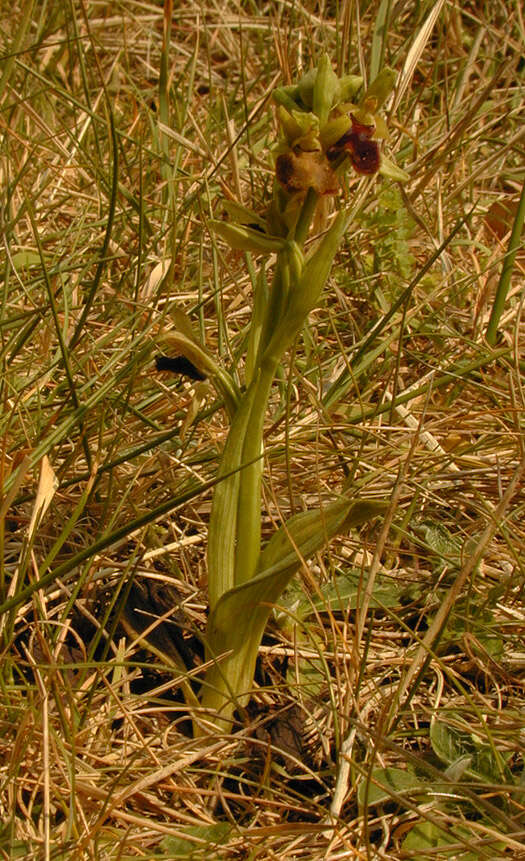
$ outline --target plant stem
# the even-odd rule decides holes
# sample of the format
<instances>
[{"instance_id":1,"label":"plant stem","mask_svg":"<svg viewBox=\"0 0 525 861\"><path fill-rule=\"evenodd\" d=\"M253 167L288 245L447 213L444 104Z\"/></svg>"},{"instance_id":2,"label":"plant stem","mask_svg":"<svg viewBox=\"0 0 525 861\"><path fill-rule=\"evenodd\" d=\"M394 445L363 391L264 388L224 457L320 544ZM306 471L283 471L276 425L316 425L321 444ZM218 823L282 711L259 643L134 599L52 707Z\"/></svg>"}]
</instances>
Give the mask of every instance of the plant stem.
<instances>
[{"instance_id":1,"label":"plant stem","mask_svg":"<svg viewBox=\"0 0 525 861\"><path fill-rule=\"evenodd\" d=\"M306 240L312 219L319 199L319 195L313 188L309 188L307 193L298 219L295 228L295 241L302 247Z\"/></svg>"}]
</instances>

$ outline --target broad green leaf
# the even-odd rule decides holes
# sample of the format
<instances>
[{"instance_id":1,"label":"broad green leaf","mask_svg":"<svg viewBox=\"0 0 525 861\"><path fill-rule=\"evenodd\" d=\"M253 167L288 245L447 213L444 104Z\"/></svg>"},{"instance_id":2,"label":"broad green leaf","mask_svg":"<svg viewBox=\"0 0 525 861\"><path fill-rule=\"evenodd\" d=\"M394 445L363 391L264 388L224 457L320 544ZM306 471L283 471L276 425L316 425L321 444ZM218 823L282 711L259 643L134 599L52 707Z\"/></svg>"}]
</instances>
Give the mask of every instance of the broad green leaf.
<instances>
[{"instance_id":1,"label":"broad green leaf","mask_svg":"<svg viewBox=\"0 0 525 861\"><path fill-rule=\"evenodd\" d=\"M492 783L508 782L513 783L513 777L502 756L474 733L451 726L435 716L431 721L430 732L430 741L435 754L449 767L454 766L466 757L470 758L471 762L465 770L467 776ZM454 718L453 714L449 715L450 720ZM462 722L458 715L458 723Z\"/></svg>"},{"instance_id":2,"label":"broad green leaf","mask_svg":"<svg viewBox=\"0 0 525 861\"><path fill-rule=\"evenodd\" d=\"M259 576L271 573L287 571L290 566L301 565L297 554L298 549L302 558L308 558L324 546L327 540L339 533L366 522L386 510L386 503L375 500L358 500L351 502L346 497L328 505L324 508L301 512L293 516L279 529L274 534L261 553L258 569Z\"/></svg>"},{"instance_id":3,"label":"broad green leaf","mask_svg":"<svg viewBox=\"0 0 525 861\"><path fill-rule=\"evenodd\" d=\"M35 251L19 251L11 256L10 261L15 270L38 266L40 268L42 261L39 253Z\"/></svg>"},{"instance_id":4,"label":"broad green leaf","mask_svg":"<svg viewBox=\"0 0 525 861\"><path fill-rule=\"evenodd\" d=\"M207 557L208 561L208 591L210 607L212 611L223 594L235 585L235 573L238 507L243 449L257 389L257 376L243 396L233 419L221 460L219 476L226 476L217 485L214 492L208 535Z\"/></svg>"},{"instance_id":5,"label":"broad green leaf","mask_svg":"<svg viewBox=\"0 0 525 861\"><path fill-rule=\"evenodd\" d=\"M423 820L416 824L409 832L402 845L403 851L423 853L427 850L431 850L428 855L418 854L417 858L430 858L450 859L450 861L478 861L482 858L489 859L490 854L482 854L473 847L473 851L469 851L477 839L476 833L469 832L467 828L460 826L451 827L444 823L442 827L433 822ZM494 841L490 848L484 843L485 850L489 852L504 849L504 843ZM464 848L458 848L458 844L465 844ZM439 849L439 856L436 855L435 849Z\"/></svg>"},{"instance_id":6,"label":"broad green leaf","mask_svg":"<svg viewBox=\"0 0 525 861\"><path fill-rule=\"evenodd\" d=\"M317 509L295 515L275 533L261 553L257 576L222 595L210 616L207 631L207 657L220 659L207 671L203 696L204 708L219 711L226 728L236 704L244 705L250 692L258 649L270 614L291 578L301 566L301 561L324 548L333 537L376 516L386 508L385 503L369 500L356 500L342 499L322 509Z\"/></svg>"},{"instance_id":7,"label":"broad green leaf","mask_svg":"<svg viewBox=\"0 0 525 861\"><path fill-rule=\"evenodd\" d=\"M462 541L458 538L452 535L448 529L441 524L427 521L414 527L414 531L421 537L429 549L440 561L440 566L439 571L443 571L443 565L459 567L461 563L461 555Z\"/></svg>"},{"instance_id":8,"label":"broad green leaf","mask_svg":"<svg viewBox=\"0 0 525 861\"><path fill-rule=\"evenodd\" d=\"M385 803L393 799L393 793L399 795L412 795L416 792L428 792L428 785L418 777L409 769L402 769L394 767L373 769L369 783L363 778L359 784L357 796L358 803L361 808L365 805L369 807Z\"/></svg>"},{"instance_id":9,"label":"broad green leaf","mask_svg":"<svg viewBox=\"0 0 525 861\"><path fill-rule=\"evenodd\" d=\"M321 588L322 595L316 595L308 605L309 612L313 612L312 606L319 611L328 610L338 610L343 612L349 609L357 609L364 590L366 586L366 573L356 569L339 574L334 582L330 582ZM393 578L378 574L375 579L373 592L369 607L371 609L381 609L387 607L399 607L402 598L410 593L408 589ZM410 594L415 596L416 585Z\"/></svg>"},{"instance_id":10,"label":"broad green leaf","mask_svg":"<svg viewBox=\"0 0 525 861\"><path fill-rule=\"evenodd\" d=\"M252 318L249 329L246 349L245 370L245 375L246 385L249 386L255 376L256 366L256 362L259 351L265 316L265 311L269 301L269 292L265 268L261 266L258 274L254 292L254 296Z\"/></svg>"},{"instance_id":11,"label":"broad green leaf","mask_svg":"<svg viewBox=\"0 0 525 861\"><path fill-rule=\"evenodd\" d=\"M302 696L312 699L319 696L326 685L327 679L327 667L326 662L320 657L307 657L299 656L297 666L294 661L289 663L286 676L287 685L292 689L299 689Z\"/></svg>"}]
</instances>

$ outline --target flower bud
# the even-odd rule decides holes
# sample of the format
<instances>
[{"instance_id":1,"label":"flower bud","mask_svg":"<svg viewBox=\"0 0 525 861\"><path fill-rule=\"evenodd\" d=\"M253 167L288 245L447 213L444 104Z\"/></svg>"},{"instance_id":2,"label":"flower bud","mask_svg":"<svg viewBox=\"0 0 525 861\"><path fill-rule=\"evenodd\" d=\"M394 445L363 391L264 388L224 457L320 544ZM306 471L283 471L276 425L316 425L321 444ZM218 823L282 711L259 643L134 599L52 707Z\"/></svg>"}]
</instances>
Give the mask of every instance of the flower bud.
<instances>
[{"instance_id":1,"label":"flower bud","mask_svg":"<svg viewBox=\"0 0 525 861\"><path fill-rule=\"evenodd\" d=\"M333 70L328 56L324 54L319 62L313 90L313 111L319 119L319 122L321 127L327 122L329 114L332 108L339 84L338 79Z\"/></svg>"},{"instance_id":2,"label":"flower bud","mask_svg":"<svg viewBox=\"0 0 525 861\"><path fill-rule=\"evenodd\" d=\"M394 88L396 78L396 74L390 67L385 67L369 86L362 103L364 108L374 114L380 106L384 103Z\"/></svg>"},{"instance_id":3,"label":"flower bud","mask_svg":"<svg viewBox=\"0 0 525 861\"><path fill-rule=\"evenodd\" d=\"M291 87L279 87L274 90L272 94L272 97L276 104L281 105L290 113L295 110L300 109L300 105L298 104L299 96L299 86L293 86ZM295 99L293 94L297 94Z\"/></svg>"},{"instance_id":4,"label":"flower bud","mask_svg":"<svg viewBox=\"0 0 525 861\"><path fill-rule=\"evenodd\" d=\"M317 69L315 68L310 70L302 77L297 86L298 94L302 102L306 108L311 109L313 105L313 95L314 87L317 75Z\"/></svg>"},{"instance_id":5,"label":"flower bud","mask_svg":"<svg viewBox=\"0 0 525 861\"><path fill-rule=\"evenodd\" d=\"M336 103L338 104L342 102L352 101L363 84L363 79L361 76L353 75L345 75L339 79L338 86Z\"/></svg>"},{"instance_id":6,"label":"flower bud","mask_svg":"<svg viewBox=\"0 0 525 861\"><path fill-rule=\"evenodd\" d=\"M278 117L286 138L287 143L290 148L299 148L305 151L314 151L322 149L319 140L319 120L313 113L294 110L291 115L283 106L278 107Z\"/></svg>"}]
</instances>

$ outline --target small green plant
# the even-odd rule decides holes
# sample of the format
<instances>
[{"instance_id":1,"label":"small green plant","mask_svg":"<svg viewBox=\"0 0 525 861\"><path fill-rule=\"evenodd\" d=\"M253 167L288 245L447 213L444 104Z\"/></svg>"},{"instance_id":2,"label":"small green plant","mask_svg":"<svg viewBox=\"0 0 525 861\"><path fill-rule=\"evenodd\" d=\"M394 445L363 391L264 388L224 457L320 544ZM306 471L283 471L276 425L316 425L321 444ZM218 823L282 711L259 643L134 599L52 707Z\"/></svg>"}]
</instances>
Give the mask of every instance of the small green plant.
<instances>
[{"instance_id":1,"label":"small green plant","mask_svg":"<svg viewBox=\"0 0 525 861\"><path fill-rule=\"evenodd\" d=\"M337 196L349 165L366 178L380 172L400 180L407 176L379 153L379 140L387 136L385 121L377 112L393 87L394 75L390 69L383 70L359 101L354 101L363 83L359 76L336 77L327 55L294 86L279 87L273 94L282 135L277 149L273 195L269 208L263 216L231 201L223 201L228 219L211 221L210 228L233 248L262 257L257 279L245 360L245 385L243 389L208 355L184 322L165 338L168 347L196 367L196 372L209 376L223 399L231 424L219 469L219 481L214 492L208 537L209 619L206 634L208 668L204 679L201 702L207 716L219 728L230 730L234 711L245 704L252 686L257 652L271 611L304 559L323 549L334 536L370 519L384 509L383 501L355 498L347 494L324 506L293 515L261 548L261 483L263 467L263 427L271 389L280 362L303 328L310 312L317 306L339 248L356 210L346 206L339 210L309 253L305 253L305 244L321 215L320 201ZM268 256L276 255L271 286L267 280Z\"/></svg>"}]
</instances>

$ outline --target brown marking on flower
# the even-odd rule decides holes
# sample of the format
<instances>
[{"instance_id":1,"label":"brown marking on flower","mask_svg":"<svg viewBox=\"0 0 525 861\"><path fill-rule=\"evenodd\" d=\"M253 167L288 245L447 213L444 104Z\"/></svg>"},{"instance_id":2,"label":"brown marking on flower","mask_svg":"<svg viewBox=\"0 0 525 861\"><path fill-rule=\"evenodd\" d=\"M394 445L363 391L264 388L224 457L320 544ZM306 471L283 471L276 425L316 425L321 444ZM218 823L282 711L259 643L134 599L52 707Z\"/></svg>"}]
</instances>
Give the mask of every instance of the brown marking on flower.
<instances>
[{"instance_id":1,"label":"brown marking on flower","mask_svg":"<svg viewBox=\"0 0 525 861\"><path fill-rule=\"evenodd\" d=\"M337 193L339 186L337 178L324 154L319 152L301 152L297 153L291 151L279 155L276 161L276 178L289 194L307 191L311 187L320 195L332 195Z\"/></svg>"}]
</instances>

